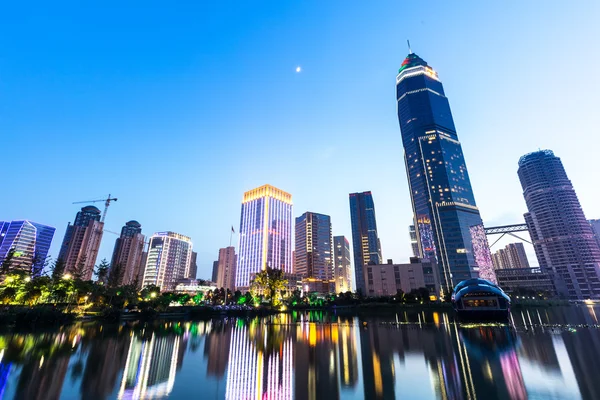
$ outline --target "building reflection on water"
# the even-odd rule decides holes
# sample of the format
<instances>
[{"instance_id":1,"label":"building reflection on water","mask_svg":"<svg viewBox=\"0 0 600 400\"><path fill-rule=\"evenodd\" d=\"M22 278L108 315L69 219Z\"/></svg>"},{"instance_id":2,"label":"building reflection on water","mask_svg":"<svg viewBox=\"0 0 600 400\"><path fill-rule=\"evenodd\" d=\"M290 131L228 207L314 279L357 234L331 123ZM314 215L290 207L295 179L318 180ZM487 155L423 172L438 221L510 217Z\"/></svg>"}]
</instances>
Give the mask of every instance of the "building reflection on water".
<instances>
[{"instance_id":1,"label":"building reflection on water","mask_svg":"<svg viewBox=\"0 0 600 400\"><path fill-rule=\"evenodd\" d=\"M391 319L340 317L316 312L287 314L261 319L222 319L200 322L146 324L128 324L120 326L76 325L53 333L0 335L0 397L22 399L85 398L152 399L181 396L182 390L189 388L188 393L215 393L211 398L243 399L337 399L341 398L394 399L400 398L477 399L577 398L600 399L600 382L594 377L600 366L600 330L596 328L562 329L541 326L533 321L577 321L581 324L595 324L594 314L584 307L567 310L573 315L547 315L547 311L514 315L517 329L505 326L458 326L444 313L400 314ZM389 324L396 321L410 324Z\"/></svg>"}]
</instances>

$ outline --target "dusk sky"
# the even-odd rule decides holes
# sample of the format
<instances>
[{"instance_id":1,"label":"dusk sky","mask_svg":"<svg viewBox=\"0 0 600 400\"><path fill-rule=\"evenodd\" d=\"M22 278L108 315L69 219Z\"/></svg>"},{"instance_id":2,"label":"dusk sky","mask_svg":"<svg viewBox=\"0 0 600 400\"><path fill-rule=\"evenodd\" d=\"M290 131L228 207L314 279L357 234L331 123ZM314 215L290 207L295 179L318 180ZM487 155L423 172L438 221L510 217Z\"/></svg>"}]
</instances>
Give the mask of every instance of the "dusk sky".
<instances>
[{"instance_id":1,"label":"dusk sky","mask_svg":"<svg viewBox=\"0 0 600 400\"><path fill-rule=\"evenodd\" d=\"M230 226L239 227L242 192L267 183L293 194L294 216L311 211L332 215L333 234L351 236L348 193L372 190L384 258L404 263L411 254L407 228L412 216L396 110L395 76L408 51L406 42L409 38L414 51L439 73L451 106L481 216L487 226L521 223L526 209L516 171L519 157L538 148L551 149L561 158L588 218L600 218L598 171L600 138L597 130L600 51L600 2L596 1L483 1L395 1L193 1L186 4L160 1L104 1L88 7L80 2L5 2L0 17L0 127L4 183L0 204L0 220L28 219L57 228L50 255L56 258L67 224L81 207L73 201L104 198L109 192L120 200L109 207L105 228L118 233L127 220L138 219L145 234L169 230L190 236L199 255L198 278L208 278L219 248L229 245ZM98 260L111 257L116 235L105 233ZM528 246L529 261L537 266L532 247Z\"/></svg>"}]
</instances>

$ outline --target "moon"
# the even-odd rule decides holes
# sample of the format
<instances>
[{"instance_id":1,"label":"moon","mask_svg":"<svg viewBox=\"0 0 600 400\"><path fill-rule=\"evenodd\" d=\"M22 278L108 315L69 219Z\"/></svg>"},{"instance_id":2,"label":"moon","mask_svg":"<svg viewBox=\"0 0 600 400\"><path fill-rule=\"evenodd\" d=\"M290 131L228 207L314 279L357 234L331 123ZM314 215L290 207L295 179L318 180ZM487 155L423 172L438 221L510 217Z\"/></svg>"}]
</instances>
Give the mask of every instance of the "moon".
<instances>
[{"instance_id":1,"label":"moon","mask_svg":"<svg viewBox=\"0 0 600 400\"><path fill-rule=\"evenodd\" d=\"M297 66L295 70L296 73L300 73L302 70L303 69L299 66Z\"/></svg>"}]
</instances>

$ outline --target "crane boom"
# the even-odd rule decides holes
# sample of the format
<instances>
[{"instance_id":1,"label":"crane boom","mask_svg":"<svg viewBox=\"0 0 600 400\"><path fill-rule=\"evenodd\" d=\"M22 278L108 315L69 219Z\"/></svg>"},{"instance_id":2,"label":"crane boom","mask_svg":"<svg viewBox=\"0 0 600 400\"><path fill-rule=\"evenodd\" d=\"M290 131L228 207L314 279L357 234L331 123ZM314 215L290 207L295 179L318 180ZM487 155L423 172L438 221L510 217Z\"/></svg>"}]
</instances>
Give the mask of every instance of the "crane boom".
<instances>
[{"instance_id":1,"label":"crane boom","mask_svg":"<svg viewBox=\"0 0 600 400\"><path fill-rule=\"evenodd\" d=\"M101 202L105 202L105 206L101 220L104 223L107 211L111 201L116 201L119 199L115 198L111 198L111 194L109 194L106 199L99 199L95 200L83 201L73 202L72 204L93 203Z\"/></svg>"}]
</instances>

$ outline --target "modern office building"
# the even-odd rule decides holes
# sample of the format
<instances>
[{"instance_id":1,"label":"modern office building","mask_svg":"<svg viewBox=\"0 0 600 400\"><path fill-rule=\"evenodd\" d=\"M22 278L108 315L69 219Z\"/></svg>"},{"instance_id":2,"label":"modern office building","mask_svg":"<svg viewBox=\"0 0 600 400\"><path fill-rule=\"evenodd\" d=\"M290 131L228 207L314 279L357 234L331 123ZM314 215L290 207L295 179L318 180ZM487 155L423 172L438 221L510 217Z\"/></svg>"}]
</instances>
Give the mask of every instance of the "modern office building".
<instances>
[{"instance_id":1,"label":"modern office building","mask_svg":"<svg viewBox=\"0 0 600 400\"><path fill-rule=\"evenodd\" d=\"M504 249L500 249L492 255L492 259L495 270L513 268L530 268L523 243L509 243Z\"/></svg>"},{"instance_id":2,"label":"modern office building","mask_svg":"<svg viewBox=\"0 0 600 400\"><path fill-rule=\"evenodd\" d=\"M420 257L419 244L418 240L417 239L417 234L416 230L415 225L410 225L409 228L409 235L413 257Z\"/></svg>"},{"instance_id":3,"label":"modern office building","mask_svg":"<svg viewBox=\"0 0 600 400\"><path fill-rule=\"evenodd\" d=\"M197 277L197 252L192 252L192 255L190 261L190 265L187 278L192 279L196 279Z\"/></svg>"},{"instance_id":4,"label":"modern office building","mask_svg":"<svg viewBox=\"0 0 600 400\"><path fill-rule=\"evenodd\" d=\"M380 264L382 260L382 256L380 242L377 232L377 228L374 203L372 195L370 191L361 193L352 193L349 195L353 245L355 281L356 290L365 294L365 284L363 274L363 266L369 264Z\"/></svg>"},{"instance_id":5,"label":"modern office building","mask_svg":"<svg viewBox=\"0 0 600 400\"><path fill-rule=\"evenodd\" d=\"M189 276L189 271L191 263L193 245L189 237L173 232L158 232L153 235L150 240L142 287L151 285L155 285L161 288L161 291L173 291L179 280L183 279Z\"/></svg>"},{"instance_id":6,"label":"modern office building","mask_svg":"<svg viewBox=\"0 0 600 400\"><path fill-rule=\"evenodd\" d=\"M364 277L366 285L366 290L365 294L369 296L389 296L394 295L400 290L405 293L421 288L427 288L431 295L438 296L440 291L438 269L434 262L427 259L420 259L412 256L410 263L402 264L394 264L392 260L388 260L387 264L369 265L364 267Z\"/></svg>"},{"instance_id":7,"label":"modern office building","mask_svg":"<svg viewBox=\"0 0 600 400\"><path fill-rule=\"evenodd\" d=\"M250 284L251 275L261 271L267 268L280 269L287 273L293 273L292 256L292 230L293 226L292 205L292 196L288 193L269 185L265 185L244 193L241 209L239 252L236 275L236 287L242 290L247 289Z\"/></svg>"},{"instance_id":8,"label":"modern office building","mask_svg":"<svg viewBox=\"0 0 600 400\"><path fill-rule=\"evenodd\" d=\"M311 212L306 212L301 216L296 218L295 233L295 274L303 278L311 278L319 280L329 280L333 279L332 249L332 232L330 216Z\"/></svg>"},{"instance_id":9,"label":"modern office building","mask_svg":"<svg viewBox=\"0 0 600 400\"><path fill-rule=\"evenodd\" d=\"M416 234L421 257L436 260L440 269L442 288L449 293L456 284L465 279L480 277L495 282L489 247L478 208L476 204L460 142L456 132L448 100L438 75L423 59L411 52L403 62L396 78L397 108L404 150L405 163L413 208Z\"/></svg>"},{"instance_id":10,"label":"modern office building","mask_svg":"<svg viewBox=\"0 0 600 400\"><path fill-rule=\"evenodd\" d=\"M12 252L12 259L10 262L12 269L27 269L32 276L39 276L42 272L55 231L55 228L27 220L17 220L13 221L0 221L0 265L2 265L7 256Z\"/></svg>"},{"instance_id":11,"label":"modern office building","mask_svg":"<svg viewBox=\"0 0 600 400\"><path fill-rule=\"evenodd\" d=\"M542 150L525 155L520 158L518 172L528 210L525 217L540 267L544 271L551 272L555 280L555 288L559 296L573 300L590 299L600 299L600 249L589 223L586 219L574 189L559 158L551 150Z\"/></svg>"},{"instance_id":12,"label":"modern office building","mask_svg":"<svg viewBox=\"0 0 600 400\"><path fill-rule=\"evenodd\" d=\"M502 269L497 269L496 272L498 284L506 293L511 294L516 292L520 289L525 289L537 292L543 292L552 297L556 295L551 273L544 272L539 268L506 268Z\"/></svg>"},{"instance_id":13,"label":"modern office building","mask_svg":"<svg viewBox=\"0 0 600 400\"><path fill-rule=\"evenodd\" d=\"M213 265L211 277L211 282L212 282L216 283L218 274L218 270L219 262L217 259L217 261L213 261Z\"/></svg>"},{"instance_id":14,"label":"modern office building","mask_svg":"<svg viewBox=\"0 0 600 400\"><path fill-rule=\"evenodd\" d=\"M133 220L128 222L122 227L120 237L116 239L115 245L111 261L111 267L114 268L119 265L122 272L119 285L128 285L136 283L140 274L140 270L142 267L142 261L145 237L142 233L141 224Z\"/></svg>"},{"instance_id":15,"label":"modern office building","mask_svg":"<svg viewBox=\"0 0 600 400\"><path fill-rule=\"evenodd\" d=\"M232 246L219 249L219 255L217 263L217 276L216 283L218 288L223 288L228 289L233 293L236 289L235 282L236 272L237 256L235 252L235 248Z\"/></svg>"},{"instance_id":16,"label":"modern office building","mask_svg":"<svg viewBox=\"0 0 600 400\"><path fill-rule=\"evenodd\" d=\"M352 273L349 242L345 236L335 236L333 239L334 263L335 292L338 293L343 292L352 291Z\"/></svg>"},{"instance_id":17,"label":"modern office building","mask_svg":"<svg viewBox=\"0 0 600 400\"><path fill-rule=\"evenodd\" d=\"M68 224L58 258L65 262L65 272L71 274L75 273L81 276L82 280L91 280L103 234L104 223L100 221L101 217L101 212L96 206L84 206L77 214L73 225Z\"/></svg>"},{"instance_id":18,"label":"modern office building","mask_svg":"<svg viewBox=\"0 0 600 400\"><path fill-rule=\"evenodd\" d=\"M593 219L588 221L592 229L592 231L596 240L596 241L600 247L600 219Z\"/></svg>"}]
</instances>

